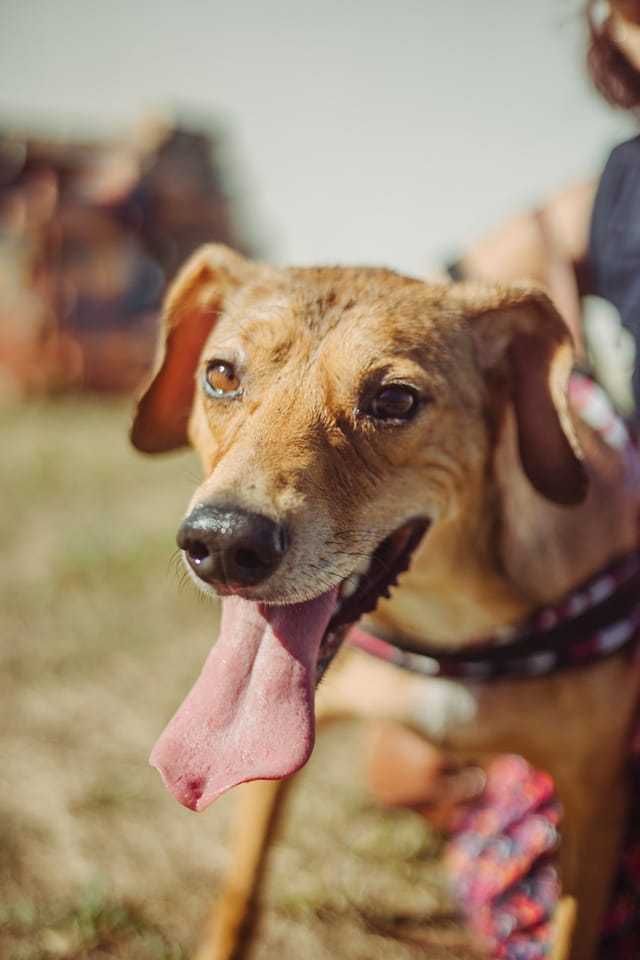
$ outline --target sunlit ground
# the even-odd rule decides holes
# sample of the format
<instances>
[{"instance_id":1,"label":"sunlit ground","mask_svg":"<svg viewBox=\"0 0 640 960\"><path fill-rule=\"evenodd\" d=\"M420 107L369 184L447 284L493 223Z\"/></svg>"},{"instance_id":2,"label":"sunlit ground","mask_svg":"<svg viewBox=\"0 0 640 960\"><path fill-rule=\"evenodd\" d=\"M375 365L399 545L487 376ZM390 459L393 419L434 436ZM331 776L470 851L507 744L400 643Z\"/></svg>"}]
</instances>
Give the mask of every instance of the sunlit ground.
<instances>
[{"instance_id":1,"label":"sunlit ground","mask_svg":"<svg viewBox=\"0 0 640 960\"><path fill-rule=\"evenodd\" d=\"M217 611L182 580L174 556L174 532L199 472L188 454L154 462L131 453L126 441L127 405L97 400L32 405L1 411L0 606L0 956L13 960L126 958L132 960L174 960L189 957L227 858L224 840L232 794L199 816L183 810L165 791L146 761L151 745L197 673L216 631ZM271 852L248 958L344 958L350 960L411 958L428 954L432 960L470 956L453 946L437 863L438 840L414 814L383 814L372 806L362 784L359 729L345 724L324 734L310 764L292 791L283 828Z\"/></svg>"}]
</instances>

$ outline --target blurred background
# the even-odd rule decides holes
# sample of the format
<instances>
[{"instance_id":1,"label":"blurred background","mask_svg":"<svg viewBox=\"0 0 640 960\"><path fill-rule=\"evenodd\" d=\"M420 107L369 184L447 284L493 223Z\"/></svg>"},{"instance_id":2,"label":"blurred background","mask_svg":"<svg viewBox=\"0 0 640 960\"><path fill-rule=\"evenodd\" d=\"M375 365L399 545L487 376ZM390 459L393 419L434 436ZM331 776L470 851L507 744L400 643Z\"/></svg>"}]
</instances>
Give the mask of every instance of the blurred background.
<instances>
[{"instance_id":1,"label":"blurred background","mask_svg":"<svg viewBox=\"0 0 640 960\"><path fill-rule=\"evenodd\" d=\"M154 464L132 454L126 440L132 393L152 362L157 313L166 284L191 250L211 239L274 262L374 263L421 275L439 269L493 224L567 182L598 171L612 145L631 133L630 119L607 108L591 90L584 70L584 5L576 0L395 0L251 3L56 0L3 0L0 4L0 419L4 453L0 466L0 653L0 955L16 960L104 957L177 958L189 956L226 859L224 839L229 797L198 817L177 807L145 762L150 747L197 672L216 630L216 611L179 580L172 537L198 473L188 453ZM412 957L428 917L430 957L452 956L449 910L434 861L439 840L409 814L382 814L372 809L353 767L359 732L348 727L325 736L292 800L291 814L271 857L251 957Z\"/></svg>"}]
</instances>

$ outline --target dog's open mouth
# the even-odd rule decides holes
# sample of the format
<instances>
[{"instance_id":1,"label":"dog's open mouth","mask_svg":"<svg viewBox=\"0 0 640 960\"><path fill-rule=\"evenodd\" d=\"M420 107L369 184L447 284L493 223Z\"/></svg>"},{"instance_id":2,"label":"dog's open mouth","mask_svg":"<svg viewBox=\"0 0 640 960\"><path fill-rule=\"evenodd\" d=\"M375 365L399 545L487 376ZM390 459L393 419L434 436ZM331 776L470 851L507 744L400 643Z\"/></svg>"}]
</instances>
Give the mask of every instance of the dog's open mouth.
<instances>
[{"instance_id":1,"label":"dog's open mouth","mask_svg":"<svg viewBox=\"0 0 640 960\"><path fill-rule=\"evenodd\" d=\"M230 787L253 779L277 779L291 775L307 761L313 747L315 731L314 714L315 687L339 647L348 626L373 609L406 568L427 527L427 521L421 518L406 522L378 545L365 572L351 577L312 600L291 605L266 605L234 596L224 597L219 635L192 690L155 745L150 759L175 797L188 808L202 810Z\"/></svg>"},{"instance_id":2,"label":"dog's open mouth","mask_svg":"<svg viewBox=\"0 0 640 960\"><path fill-rule=\"evenodd\" d=\"M397 583L398 576L408 569L412 555L422 539L428 527L428 521L424 518L415 518L402 525L381 542L370 557L367 569L363 572L353 574L341 583L338 593L338 602L336 610L330 621L320 646L317 664L318 683L342 643L347 628L355 623L365 614L374 610L381 597L389 597L391 587Z\"/></svg>"}]
</instances>

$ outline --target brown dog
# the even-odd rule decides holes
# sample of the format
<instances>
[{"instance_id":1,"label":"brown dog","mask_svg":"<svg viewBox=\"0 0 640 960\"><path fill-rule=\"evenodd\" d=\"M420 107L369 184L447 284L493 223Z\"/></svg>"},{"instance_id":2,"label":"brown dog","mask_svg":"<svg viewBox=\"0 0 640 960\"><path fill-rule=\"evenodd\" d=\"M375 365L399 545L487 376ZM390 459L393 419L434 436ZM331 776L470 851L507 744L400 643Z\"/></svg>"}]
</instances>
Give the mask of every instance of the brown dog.
<instances>
[{"instance_id":1,"label":"brown dog","mask_svg":"<svg viewBox=\"0 0 640 960\"><path fill-rule=\"evenodd\" d=\"M339 647L346 626L363 617L379 632L450 650L526 618L537 607L556 600L607 562L635 548L639 495L629 454L615 453L567 408L566 387L572 356L567 330L546 296L538 288L430 285L380 269L277 269L248 262L224 247L210 246L197 253L183 269L167 297L165 347L157 374L140 402L131 437L138 448L154 454L191 442L202 460L204 476L177 537L190 569L204 590L224 596L221 633L198 681L154 749L152 760L179 801L200 810L229 787L248 780L287 777L305 763L314 745L314 687ZM486 685L424 679L351 653L326 690L327 702L351 702L360 713L400 718L466 758L507 751L521 754L554 776L565 807L566 827L562 850L563 884L580 902L573 958L591 960L609 889L626 805L624 763L639 681L623 656L548 677ZM387 590L411 562L390 599Z\"/></svg>"}]
</instances>

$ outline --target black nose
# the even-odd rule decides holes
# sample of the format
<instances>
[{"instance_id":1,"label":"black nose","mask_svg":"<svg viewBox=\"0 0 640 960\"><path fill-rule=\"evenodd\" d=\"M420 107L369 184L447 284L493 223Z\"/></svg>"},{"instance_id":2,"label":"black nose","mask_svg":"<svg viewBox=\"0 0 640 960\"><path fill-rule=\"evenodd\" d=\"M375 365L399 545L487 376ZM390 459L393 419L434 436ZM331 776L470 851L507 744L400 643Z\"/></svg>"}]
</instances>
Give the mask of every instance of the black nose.
<instances>
[{"instance_id":1,"label":"black nose","mask_svg":"<svg viewBox=\"0 0 640 960\"><path fill-rule=\"evenodd\" d=\"M188 563L197 576L207 583L246 586L258 584L272 574L280 563L288 545L285 527L265 516L227 507L199 506L190 513L180 527L177 536L177 544L185 553Z\"/></svg>"}]
</instances>

